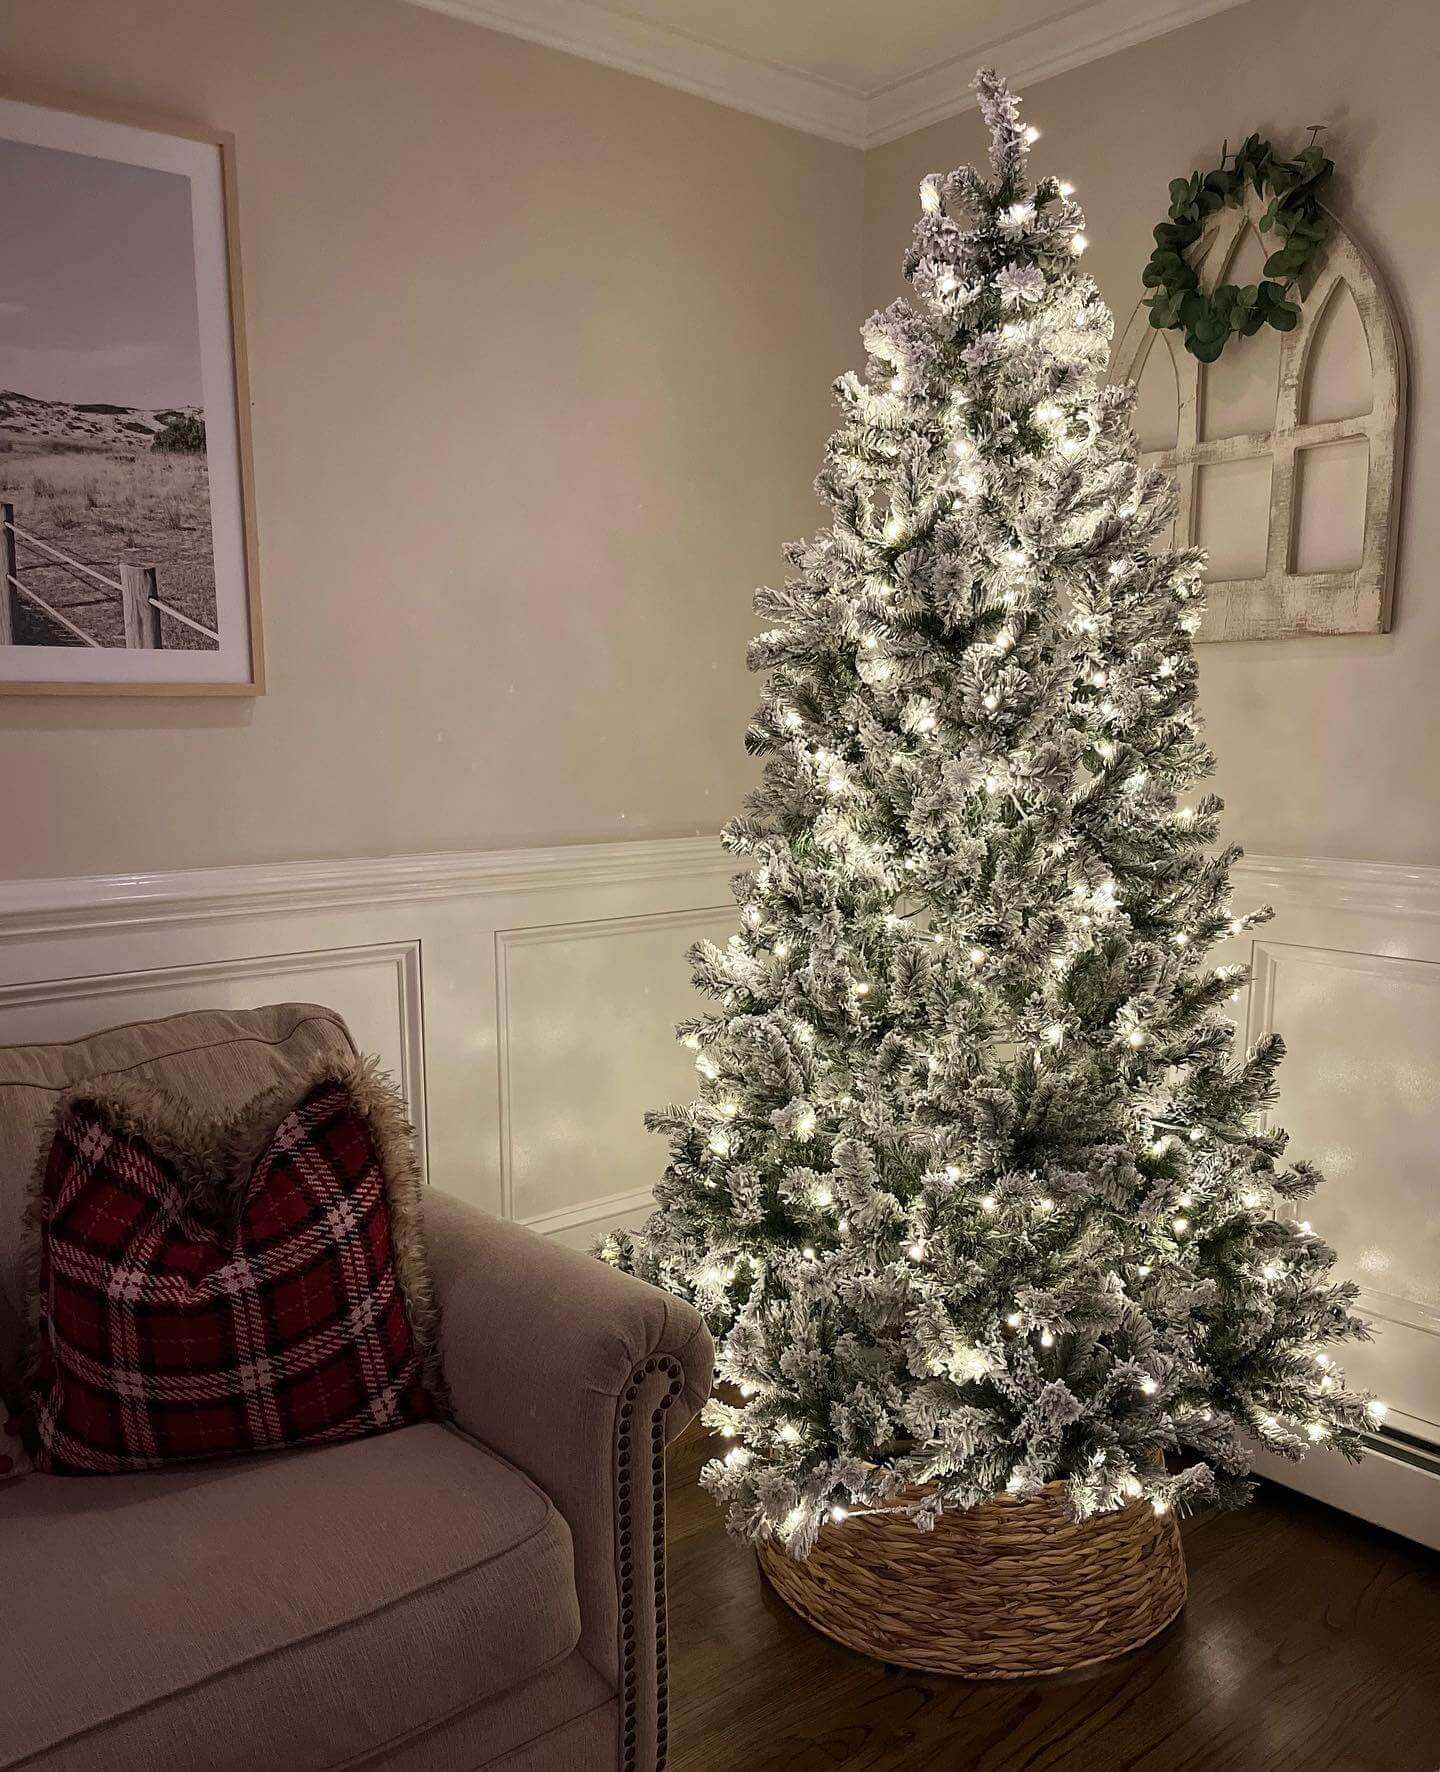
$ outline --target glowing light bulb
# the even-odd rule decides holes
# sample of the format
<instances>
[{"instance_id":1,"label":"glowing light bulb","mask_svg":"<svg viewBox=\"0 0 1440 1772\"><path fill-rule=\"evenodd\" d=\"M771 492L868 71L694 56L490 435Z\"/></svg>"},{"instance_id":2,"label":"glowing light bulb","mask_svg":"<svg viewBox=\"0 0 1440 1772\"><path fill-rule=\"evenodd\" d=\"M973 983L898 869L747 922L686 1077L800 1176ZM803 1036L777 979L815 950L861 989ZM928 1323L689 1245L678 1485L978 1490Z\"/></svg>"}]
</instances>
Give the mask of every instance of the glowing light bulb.
<instances>
[{"instance_id":1,"label":"glowing light bulb","mask_svg":"<svg viewBox=\"0 0 1440 1772\"><path fill-rule=\"evenodd\" d=\"M913 1260L918 1262L924 1258L926 1251L926 1246L922 1240L916 1240L907 1247L907 1255Z\"/></svg>"},{"instance_id":2,"label":"glowing light bulb","mask_svg":"<svg viewBox=\"0 0 1440 1772\"><path fill-rule=\"evenodd\" d=\"M788 956L790 949L789 944L783 940L775 943L773 950L775 956L782 959Z\"/></svg>"},{"instance_id":3,"label":"glowing light bulb","mask_svg":"<svg viewBox=\"0 0 1440 1772\"><path fill-rule=\"evenodd\" d=\"M1133 1048L1138 1048L1144 1045L1146 1038L1146 1034L1142 1029L1134 1028L1127 1035L1127 1043Z\"/></svg>"},{"instance_id":4,"label":"glowing light bulb","mask_svg":"<svg viewBox=\"0 0 1440 1772\"><path fill-rule=\"evenodd\" d=\"M1041 132L1034 124L1026 126L1023 132L1023 140L1026 145L1034 145L1040 138Z\"/></svg>"},{"instance_id":5,"label":"glowing light bulb","mask_svg":"<svg viewBox=\"0 0 1440 1772\"><path fill-rule=\"evenodd\" d=\"M1139 1381L1139 1388L1145 1395L1154 1395L1158 1389L1158 1380L1148 1375Z\"/></svg>"},{"instance_id":6,"label":"glowing light bulb","mask_svg":"<svg viewBox=\"0 0 1440 1772\"><path fill-rule=\"evenodd\" d=\"M983 698L983 704L986 709L990 711L994 711L998 708L999 702L999 698L995 693L991 692L986 694Z\"/></svg>"},{"instance_id":7,"label":"glowing light bulb","mask_svg":"<svg viewBox=\"0 0 1440 1772\"><path fill-rule=\"evenodd\" d=\"M1089 243L1087 238L1083 232L1077 232L1072 238L1070 245L1070 251L1073 256L1078 257L1087 249Z\"/></svg>"},{"instance_id":8,"label":"glowing light bulb","mask_svg":"<svg viewBox=\"0 0 1440 1772\"><path fill-rule=\"evenodd\" d=\"M923 732L929 732L935 729L937 722L936 717L928 712L921 715L915 722L916 730Z\"/></svg>"},{"instance_id":9,"label":"glowing light bulb","mask_svg":"<svg viewBox=\"0 0 1440 1772\"><path fill-rule=\"evenodd\" d=\"M702 1053L695 1059L695 1068L705 1078L713 1080L719 1073L719 1066L707 1055Z\"/></svg>"},{"instance_id":10,"label":"glowing light bulb","mask_svg":"<svg viewBox=\"0 0 1440 1772\"><path fill-rule=\"evenodd\" d=\"M1012 205L1005 213L1005 219L1008 224L1014 227L1023 227L1033 220L1035 213L1033 205L1028 202L1019 202Z\"/></svg>"},{"instance_id":11,"label":"glowing light bulb","mask_svg":"<svg viewBox=\"0 0 1440 1772\"><path fill-rule=\"evenodd\" d=\"M1143 1492L1143 1486L1139 1479L1132 1474L1123 1478L1121 1487L1124 1493L1132 1498L1138 1498Z\"/></svg>"},{"instance_id":12,"label":"glowing light bulb","mask_svg":"<svg viewBox=\"0 0 1440 1772\"><path fill-rule=\"evenodd\" d=\"M855 983L854 988L857 995L865 995L870 992L871 986L867 981L862 980Z\"/></svg>"},{"instance_id":13,"label":"glowing light bulb","mask_svg":"<svg viewBox=\"0 0 1440 1772\"><path fill-rule=\"evenodd\" d=\"M1313 1443L1318 1443L1328 1437L1328 1428L1323 1422L1315 1421L1308 1424L1306 1430L1307 1436Z\"/></svg>"},{"instance_id":14,"label":"glowing light bulb","mask_svg":"<svg viewBox=\"0 0 1440 1772\"><path fill-rule=\"evenodd\" d=\"M750 1462L750 1453L743 1448L736 1447L726 1453L724 1459L726 1465L732 1467L742 1467Z\"/></svg>"},{"instance_id":15,"label":"glowing light bulb","mask_svg":"<svg viewBox=\"0 0 1440 1772\"><path fill-rule=\"evenodd\" d=\"M1048 1348L1054 1346L1054 1335L1047 1329L1041 1332L1039 1340L1042 1347Z\"/></svg>"},{"instance_id":16,"label":"glowing light bulb","mask_svg":"<svg viewBox=\"0 0 1440 1772\"><path fill-rule=\"evenodd\" d=\"M737 1116L739 1111L738 1104L732 1100L727 1100L719 1103L719 1110L724 1117L733 1119Z\"/></svg>"},{"instance_id":17,"label":"glowing light bulb","mask_svg":"<svg viewBox=\"0 0 1440 1772\"><path fill-rule=\"evenodd\" d=\"M813 1042L815 1035L815 1030L806 1022L797 1022L794 1026L795 1039L807 1044Z\"/></svg>"},{"instance_id":18,"label":"glowing light bulb","mask_svg":"<svg viewBox=\"0 0 1440 1772\"><path fill-rule=\"evenodd\" d=\"M968 951L968 958L971 964L978 967L984 963L986 957L985 950L977 946L972 946Z\"/></svg>"},{"instance_id":19,"label":"glowing light bulb","mask_svg":"<svg viewBox=\"0 0 1440 1772\"><path fill-rule=\"evenodd\" d=\"M1243 932L1245 925L1243 919L1235 918L1230 921L1229 926L1230 933L1237 935Z\"/></svg>"},{"instance_id":20,"label":"glowing light bulb","mask_svg":"<svg viewBox=\"0 0 1440 1772\"><path fill-rule=\"evenodd\" d=\"M961 1172L959 1168L952 1164L945 1167L944 1172L946 1179L953 1184L960 1180Z\"/></svg>"},{"instance_id":21,"label":"glowing light bulb","mask_svg":"<svg viewBox=\"0 0 1440 1772\"><path fill-rule=\"evenodd\" d=\"M988 1214L992 1213L996 1210L997 1202L993 1195L986 1194L980 1197L979 1204L983 1212Z\"/></svg>"},{"instance_id":22,"label":"glowing light bulb","mask_svg":"<svg viewBox=\"0 0 1440 1772\"><path fill-rule=\"evenodd\" d=\"M850 1227L848 1217L842 1216L838 1221L837 1228L841 1234L848 1233Z\"/></svg>"},{"instance_id":23,"label":"glowing light bulb","mask_svg":"<svg viewBox=\"0 0 1440 1772\"><path fill-rule=\"evenodd\" d=\"M722 1131L718 1130L712 1133L708 1141L710 1150L719 1155L727 1155L730 1150L730 1141L728 1135Z\"/></svg>"},{"instance_id":24,"label":"glowing light bulb","mask_svg":"<svg viewBox=\"0 0 1440 1772\"><path fill-rule=\"evenodd\" d=\"M1073 196L1075 188L1071 182L1067 181L1059 181L1058 186L1060 196L1067 199Z\"/></svg>"},{"instance_id":25,"label":"glowing light bulb","mask_svg":"<svg viewBox=\"0 0 1440 1772\"><path fill-rule=\"evenodd\" d=\"M1043 1037L1049 1043L1057 1046L1063 1041L1065 1030L1063 1024L1054 1023L1045 1028Z\"/></svg>"},{"instance_id":26,"label":"glowing light bulb","mask_svg":"<svg viewBox=\"0 0 1440 1772\"><path fill-rule=\"evenodd\" d=\"M830 1508L830 1518L835 1524L843 1523L849 1516L848 1511L844 1506L837 1504Z\"/></svg>"},{"instance_id":27,"label":"glowing light bulb","mask_svg":"<svg viewBox=\"0 0 1440 1772\"><path fill-rule=\"evenodd\" d=\"M941 207L941 194L935 183L928 179L920 185L920 200L922 209L927 213L931 214L938 213Z\"/></svg>"},{"instance_id":28,"label":"glowing light bulb","mask_svg":"<svg viewBox=\"0 0 1440 1772\"><path fill-rule=\"evenodd\" d=\"M1385 1420L1388 1413L1388 1405L1379 1399L1371 1399L1366 1404L1365 1411L1370 1420L1377 1425Z\"/></svg>"},{"instance_id":29,"label":"glowing light bulb","mask_svg":"<svg viewBox=\"0 0 1440 1772\"><path fill-rule=\"evenodd\" d=\"M787 1444L797 1444L801 1437L799 1429L793 1422L783 1422L778 1430L780 1439Z\"/></svg>"},{"instance_id":30,"label":"glowing light bulb","mask_svg":"<svg viewBox=\"0 0 1440 1772\"><path fill-rule=\"evenodd\" d=\"M1174 1232L1178 1236L1183 1236L1189 1229L1189 1220L1183 1216L1177 1216L1172 1220Z\"/></svg>"},{"instance_id":31,"label":"glowing light bulb","mask_svg":"<svg viewBox=\"0 0 1440 1772\"><path fill-rule=\"evenodd\" d=\"M964 461L973 457L976 452L976 446L970 437L962 435L956 437L950 442L949 449L952 456L956 461Z\"/></svg>"},{"instance_id":32,"label":"glowing light bulb","mask_svg":"<svg viewBox=\"0 0 1440 1772\"><path fill-rule=\"evenodd\" d=\"M1163 1516L1168 1513L1170 1504L1168 1498L1157 1494L1151 1501L1152 1509L1156 1516Z\"/></svg>"},{"instance_id":33,"label":"glowing light bulb","mask_svg":"<svg viewBox=\"0 0 1440 1772\"><path fill-rule=\"evenodd\" d=\"M806 1245L802 1251L803 1258L808 1261L812 1261L816 1259L816 1251L813 1246Z\"/></svg>"},{"instance_id":34,"label":"glowing light bulb","mask_svg":"<svg viewBox=\"0 0 1440 1772\"><path fill-rule=\"evenodd\" d=\"M1048 1197L1042 1197L1036 1201L1036 1210L1045 1215L1054 1209L1055 1203L1053 1199Z\"/></svg>"},{"instance_id":35,"label":"glowing light bulb","mask_svg":"<svg viewBox=\"0 0 1440 1772\"><path fill-rule=\"evenodd\" d=\"M1014 1311L1006 1315L1005 1321L1007 1325L1012 1328L1018 1328L1022 1322L1022 1316L1018 1311Z\"/></svg>"}]
</instances>

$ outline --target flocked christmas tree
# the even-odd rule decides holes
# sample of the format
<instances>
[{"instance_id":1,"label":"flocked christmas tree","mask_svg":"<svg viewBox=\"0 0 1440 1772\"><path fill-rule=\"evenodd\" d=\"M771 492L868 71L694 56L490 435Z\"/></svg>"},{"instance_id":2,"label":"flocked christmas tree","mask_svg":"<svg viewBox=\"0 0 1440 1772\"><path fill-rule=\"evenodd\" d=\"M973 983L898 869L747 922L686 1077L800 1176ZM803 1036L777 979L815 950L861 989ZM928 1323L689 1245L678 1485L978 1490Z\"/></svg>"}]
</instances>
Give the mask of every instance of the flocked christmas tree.
<instances>
[{"instance_id":1,"label":"flocked christmas tree","mask_svg":"<svg viewBox=\"0 0 1440 1772\"><path fill-rule=\"evenodd\" d=\"M1334 1254L1290 1209L1320 1178L1261 1123L1283 1048L1273 1035L1240 1059L1227 1009L1247 980L1242 967L1207 965L1207 952L1266 916L1233 912L1216 797L1192 793L1213 762L1198 733L1192 637L1200 620L1203 555L1157 548L1174 508L1170 482L1139 467L1130 388L1104 385L1112 316L1079 267L1083 219L1067 185L1026 175L1031 141L1005 84L984 70L976 79L993 172L927 176L906 272L920 301L879 312L863 328L868 367L835 385L843 416L816 484L832 518L817 538L787 550L793 577L755 598L764 621L749 661L769 679L746 743L766 760L763 783L725 838L750 869L736 880L742 932L691 957L717 1012L681 1026L699 1073L700 1099L649 1117L672 1141L672 1159L645 1230L607 1239L605 1257L696 1302L718 1338L718 1369L742 1400L710 1403L708 1416L734 1443L702 1476L742 1536L773 1536L803 1556L826 1521L858 1508L901 1507L925 1526L938 1509L1063 1479L1079 1517L1146 1495L1156 1509L1245 1499L1252 1441L1294 1455L1323 1440L1352 1457L1381 1407L1347 1390L1328 1349L1365 1329L1348 1311L1355 1289L1330 1279Z\"/></svg>"}]
</instances>

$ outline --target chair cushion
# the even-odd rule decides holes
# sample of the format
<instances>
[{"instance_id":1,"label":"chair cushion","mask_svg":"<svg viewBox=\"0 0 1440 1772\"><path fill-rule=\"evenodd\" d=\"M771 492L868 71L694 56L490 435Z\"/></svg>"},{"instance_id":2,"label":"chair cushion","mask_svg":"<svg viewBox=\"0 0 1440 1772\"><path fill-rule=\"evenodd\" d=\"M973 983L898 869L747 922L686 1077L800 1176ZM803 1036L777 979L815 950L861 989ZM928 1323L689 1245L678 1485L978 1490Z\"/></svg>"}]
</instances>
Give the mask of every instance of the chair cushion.
<instances>
[{"instance_id":1,"label":"chair cushion","mask_svg":"<svg viewBox=\"0 0 1440 1772\"><path fill-rule=\"evenodd\" d=\"M164 1092L88 1084L62 1101L40 1190L38 1375L32 1398L39 1468L75 1476L142 1470L187 1460L349 1439L434 1415L426 1377L429 1286L421 1246L418 1175L401 1101L372 1065L328 1060L303 1098L265 1096L240 1123L205 1120Z\"/></svg>"},{"instance_id":2,"label":"chair cushion","mask_svg":"<svg viewBox=\"0 0 1440 1772\"><path fill-rule=\"evenodd\" d=\"M123 1078L159 1087L215 1116L233 1113L265 1090L302 1075L320 1055L354 1058L355 1048L342 1019L330 1009L308 1004L283 1004L253 1010L196 1012L112 1028L70 1042L0 1047L0 1396L14 1401L18 1383L25 1292L22 1223L31 1178L50 1131L50 1120L58 1098L79 1082Z\"/></svg>"},{"instance_id":3,"label":"chair cushion","mask_svg":"<svg viewBox=\"0 0 1440 1772\"><path fill-rule=\"evenodd\" d=\"M569 1530L544 1494L515 1469L448 1426L424 1423L404 1432L267 1457L85 1483L35 1473L6 1491L0 1514L5 1652L0 1659L0 1767L55 1772L254 1772L258 1767L334 1768L531 1677L571 1654L580 1629Z\"/></svg>"}]
</instances>

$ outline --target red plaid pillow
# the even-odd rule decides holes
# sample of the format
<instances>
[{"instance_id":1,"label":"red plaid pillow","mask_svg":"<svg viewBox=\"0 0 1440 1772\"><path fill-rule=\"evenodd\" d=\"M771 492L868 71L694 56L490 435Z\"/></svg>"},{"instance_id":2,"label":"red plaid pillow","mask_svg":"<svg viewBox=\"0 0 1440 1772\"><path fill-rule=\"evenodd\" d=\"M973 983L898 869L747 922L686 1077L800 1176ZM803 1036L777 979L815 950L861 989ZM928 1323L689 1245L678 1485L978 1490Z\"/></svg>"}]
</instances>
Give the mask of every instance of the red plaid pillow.
<instances>
[{"instance_id":1,"label":"red plaid pillow","mask_svg":"<svg viewBox=\"0 0 1440 1772\"><path fill-rule=\"evenodd\" d=\"M433 1323L418 1236L418 1183L402 1116L370 1066L320 1078L277 1122L270 1103L236 1126L197 1137L197 1123L152 1094L144 1102L82 1090L61 1104L38 1198L40 1241L38 1329L31 1403L36 1465L64 1475L144 1470L179 1461L346 1439L419 1420L434 1412Z\"/></svg>"}]
</instances>

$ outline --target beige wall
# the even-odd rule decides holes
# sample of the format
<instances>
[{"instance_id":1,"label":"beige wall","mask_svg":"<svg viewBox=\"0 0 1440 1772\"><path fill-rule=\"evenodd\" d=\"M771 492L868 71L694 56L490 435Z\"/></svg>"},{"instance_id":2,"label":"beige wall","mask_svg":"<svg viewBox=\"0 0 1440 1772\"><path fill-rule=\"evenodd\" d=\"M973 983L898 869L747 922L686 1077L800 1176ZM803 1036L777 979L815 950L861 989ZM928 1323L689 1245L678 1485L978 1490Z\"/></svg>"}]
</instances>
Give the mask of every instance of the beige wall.
<instances>
[{"instance_id":1,"label":"beige wall","mask_svg":"<svg viewBox=\"0 0 1440 1772\"><path fill-rule=\"evenodd\" d=\"M258 703L0 700L0 875L48 875L686 833L717 828L750 781L741 738L756 692L743 664L753 586L780 571L779 544L816 524L811 484L829 422L829 381L852 360L860 302L861 154L606 69L391 0L7 0L0 8L0 63L9 77L197 119L237 135L269 691Z\"/></svg>"},{"instance_id":2,"label":"beige wall","mask_svg":"<svg viewBox=\"0 0 1440 1772\"><path fill-rule=\"evenodd\" d=\"M9 76L199 118L238 135L270 694L257 703L0 700L1 875L38 875L685 833L716 828L751 779L740 738L756 689L742 667L752 585L780 571L779 544L817 521L810 483L830 421L829 381L857 358L856 321L895 293L919 176L983 152L973 113L863 156L594 65L387 0L9 0L0 10L0 56ZM1343 0L1310 0L1302 33L1279 0L1251 5L1035 86L1028 111L1046 130L1039 161L1075 179L1090 216L1093 270L1124 323L1170 176L1214 161L1219 140L1259 127L1287 146L1312 117L1332 122L1339 205L1388 274L1410 342L1410 455L1394 632L1384 637L1210 646L1202 650L1204 702L1234 834L1253 850L1440 862L1440 603L1430 585L1440 543L1436 432L1424 383L1440 334L1429 282L1440 272L1440 210L1423 198L1440 17L1427 0L1394 0L1379 31Z\"/></svg>"},{"instance_id":3,"label":"beige wall","mask_svg":"<svg viewBox=\"0 0 1440 1772\"><path fill-rule=\"evenodd\" d=\"M1440 269L1440 210L1429 195L1434 163L1434 75L1440 60L1440 13L1430 0L1396 0L1377 11L1342 0L1312 0L1299 11L1277 0L1252 0L1250 5L1036 85L1027 94L1026 116L1045 131L1034 164L1075 181L1093 245L1086 259L1123 327L1137 299L1152 226L1164 216L1169 178L1216 165L1223 138L1235 143L1252 129L1271 134L1283 152L1305 140L1303 125L1324 118L1338 166L1332 201L1381 266L1397 303L1409 344L1411 423L1394 627L1388 636L1216 644L1202 647L1202 701L1220 765L1216 786L1229 803L1227 831L1254 851L1440 863L1440 600L1435 591L1440 555L1440 439L1428 384L1440 359L1440 307L1432 297ZM866 311L900 293L899 262L917 207L916 186L926 172L984 158L982 132L972 112L878 149L866 161Z\"/></svg>"}]
</instances>

